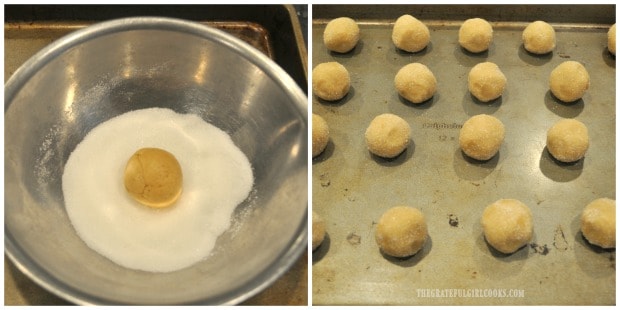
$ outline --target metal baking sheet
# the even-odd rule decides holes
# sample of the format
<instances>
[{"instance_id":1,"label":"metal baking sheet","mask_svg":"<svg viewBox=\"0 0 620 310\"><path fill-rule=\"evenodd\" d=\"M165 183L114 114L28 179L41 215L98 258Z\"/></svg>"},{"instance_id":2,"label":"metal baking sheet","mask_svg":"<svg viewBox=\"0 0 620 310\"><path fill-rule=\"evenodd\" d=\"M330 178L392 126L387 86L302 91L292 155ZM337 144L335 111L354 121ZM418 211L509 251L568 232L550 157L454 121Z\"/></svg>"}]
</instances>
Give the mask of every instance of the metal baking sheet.
<instances>
[{"instance_id":1,"label":"metal baking sheet","mask_svg":"<svg viewBox=\"0 0 620 310\"><path fill-rule=\"evenodd\" d=\"M312 207L326 222L327 236L320 248L313 252L312 281L313 304L502 305L615 305L615 250L605 250L589 245L579 232L579 216L584 207L594 199L604 197L615 198L616 143L615 122L615 59L607 50L607 30L615 21L615 6L313 6L313 67L323 62L336 61L347 67L351 77L351 91L341 101L325 102L313 95L312 112L324 117L330 127L330 141L325 152L312 160ZM516 198L530 207L534 218L534 238L528 245L511 255L503 255L491 249L484 240L480 223L481 214L487 205L501 198ZM430 237L420 253L405 259L397 259L382 255L374 239L376 222L385 210L396 205L409 205L421 209L426 217ZM481 113L494 115L505 123L506 136L498 155L486 162L472 161L463 155L458 146L459 129L468 118ZM387 160L371 155L365 146L364 133L371 120L380 113L393 113L406 119L412 128L410 146L394 160ZM563 118L573 118L584 122L589 130L590 146L584 159L574 164L561 164L552 159L545 148L546 132L552 124ZM584 63L591 77L590 88L581 100L570 104L559 103L549 92L548 77L554 67L567 59ZM399 97L393 83L396 72L403 66L417 61L428 66L437 78L437 91L433 98L420 105L414 105ZM483 61L496 62L507 78L507 87L501 98L486 104L478 102L467 91L467 75L472 66ZM412 14L427 24L431 32L431 44L422 52L410 53L397 50L390 39L393 22L402 14ZM323 45L322 34L327 21L340 15L355 18L361 28L361 40L353 51L345 54L330 53ZM472 55L458 46L458 29L463 20L473 17L486 17L494 27L493 42L488 52ZM521 33L527 23L538 19L549 20L556 29L557 45L550 55L532 56L522 48Z\"/></svg>"},{"instance_id":2,"label":"metal baking sheet","mask_svg":"<svg viewBox=\"0 0 620 310\"><path fill-rule=\"evenodd\" d=\"M162 6L154 5L20 5L9 5L5 7L4 41L5 45L4 62L4 77L6 82L15 71L34 54L52 42L69 33L103 20L132 16L165 16L193 20L227 32L253 46L277 62L299 85L302 89L306 91L306 76L307 56L300 25L293 7L284 5L234 6L221 5L215 6L193 5ZM303 305L307 304L307 253L304 252L288 272L266 289L243 303L247 305L272 305L276 304ZM15 267L5 255L5 304L10 305L32 304L37 305L50 305L67 304L67 302L46 291L36 284Z\"/></svg>"}]
</instances>

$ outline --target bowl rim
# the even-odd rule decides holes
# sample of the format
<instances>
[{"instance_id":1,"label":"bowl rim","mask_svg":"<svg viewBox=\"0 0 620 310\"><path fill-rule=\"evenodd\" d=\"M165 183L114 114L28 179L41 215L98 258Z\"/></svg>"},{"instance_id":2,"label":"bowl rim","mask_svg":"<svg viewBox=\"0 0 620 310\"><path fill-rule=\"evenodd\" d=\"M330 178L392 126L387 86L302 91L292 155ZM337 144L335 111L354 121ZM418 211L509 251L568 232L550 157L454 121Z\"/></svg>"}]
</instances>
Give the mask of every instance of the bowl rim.
<instances>
[{"instance_id":1,"label":"bowl rim","mask_svg":"<svg viewBox=\"0 0 620 310\"><path fill-rule=\"evenodd\" d=\"M218 29L192 21L175 18L152 16L138 16L114 19L96 23L66 35L48 45L34 55L16 70L5 84L5 115L15 97L26 83L42 68L49 62L71 48L99 37L132 30L160 30L185 33L223 45L259 68L275 82L289 97L304 125L308 128L308 109L307 96L290 76L272 60L255 48L235 37ZM287 271L307 248L308 228L308 201L306 201L305 215L296 230L294 236L276 260L252 279L232 292L225 293L211 298L186 301L191 304L211 304L232 305L240 303L255 295L273 283ZM83 305L114 304L118 302L83 292L58 280L35 261L22 255L23 251L13 239L5 223L5 253L13 263L15 267L40 286L52 293L70 302Z\"/></svg>"}]
</instances>

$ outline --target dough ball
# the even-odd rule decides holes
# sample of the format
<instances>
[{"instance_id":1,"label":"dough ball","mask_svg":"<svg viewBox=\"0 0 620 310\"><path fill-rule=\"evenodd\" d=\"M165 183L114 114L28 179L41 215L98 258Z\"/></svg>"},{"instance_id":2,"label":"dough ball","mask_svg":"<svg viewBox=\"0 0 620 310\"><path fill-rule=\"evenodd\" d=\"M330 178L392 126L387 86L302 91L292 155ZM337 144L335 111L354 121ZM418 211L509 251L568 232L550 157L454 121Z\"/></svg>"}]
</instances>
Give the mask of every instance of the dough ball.
<instances>
[{"instance_id":1,"label":"dough ball","mask_svg":"<svg viewBox=\"0 0 620 310\"><path fill-rule=\"evenodd\" d=\"M322 153L326 147L328 143L329 139L329 128L327 123L322 117L318 115L313 113L312 116L312 156L315 157Z\"/></svg>"},{"instance_id":2,"label":"dough ball","mask_svg":"<svg viewBox=\"0 0 620 310\"><path fill-rule=\"evenodd\" d=\"M435 94L437 82L433 73L425 65L418 63L411 63L401 68L397 73L395 77L395 85L398 92L402 97L413 103L421 103L431 98Z\"/></svg>"},{"instance_id":3,"label":"dough ball","mask_svg":"<svg viewBox=\"0 0 620 310\"><path fill-rule=\"evenodd\" d=\"M503 123L498 119L492 116L484 114L480 114L472 117L465 122L460 130L459 139L459 143L460 147L465 154L470 157L482 161L491 159L499 150L504 139L505 133L505 129Z\"/></svg>"},{"instance_id":4,"label":"dough ball","mask_svg":"<svg viewBox=\"0 0 620 310\"><path fill-rule=\"evenodd\" d=\"M481 221L486 241L495 249L505 254L509 254L514 252L525 245L532 239L533 231L533 224L531 211L526 205L519 201L514 199L501 199L486 207L483 213Z\"/></svg>"},{"instance_id":5,"label":"dough ball","mask_svg":"<svg viewBox=\"0 0 620 310\"><path fill-rule=\"evenodd\" d=\"M470 71L468 77L468 84L469 90L473 96L477 98L479 101L486 102L493 100L501 96L505 88L507 82L506 78L497 65L491 62L486 62L475 65Z\"/></svg>"},{"instance_id":6,"label":"dough ball","mask_svg":"<svg viewBox=\"0 0 620 310\"><path fill-rule=\"evenodd\" d=\"M534 21L527 26L524 30L522 34L522 38L524 43L524 48L529 52L536 54L545 54L551 52L555 47L556 41L554 28L549 24L543 21Z\"/></svg>"},{"instance_id":7,"label":"dough ball","mask_svg":"<svg viewBox=\"0 0 620 310\"><path fill-rule=\"evenodd\" d=\"M411 15L403 15L396 20L392 34L392 40L396 47L407 52L416 52L420 51L426 47L430 41L430 32L426 25Z\"/></svg>"},{"instance_id":8,"label":"dough ball","mask_svg":"<svg viewBox=\"0 0 620 310\"><path fill-rule=\"evenodd\" d=\"M548 151L553 157L562 162L574 162L583 158L589 146L588 128L581 122L574 119L563 119L554 124L547 132L547 140L546 142Z\"/></svg>"},{"instance_id":9,"label":"dough ball","mask_svg":"<svg viewBox=\"0 0 620 310\"><path fill-rule=\"evenodd\" d=\"M468 51L474 53L479 53L488 50L493 38L493 30L491 25L486 20L479 18L473 18L465 21L459 29L459 44Z\"/></svg>"},{"instance_id":10,"label":"dough ball","mask_svg":"<svg viewBox=\"0 0 620 310\"><path fill-rule=\"evenodd\" d=\"M350 86L350 78L347 69L342 65L336 62L328 62L326 63L321 63L314 68L312 74L313 74L312 81L313 91L316 96L324 100L333 101L341 99L348 93Z\"/></svg>"},{"instance_id":11,"label":"dough ball","mask_svg":"<svg viewBox=\"0 0 620 310\"><path fill-rule=\"evenodd\" d=\"M572 102L581 98L589 87L590 80L589 75L585 67L578 62L574 61L566 61L556 67L550 74L550 89L555 97L564 102Z\"/></svg>"},{"instance_id":12,"label":"dough ball","mask_svg":"<svg viewBox=\"0 0 620 310\"><path fill-rule=\"evenodd\" d=\"M608 49L611 54L615 55L616 47L616 24L615 24L611 26L608 32Z\"/></svg>"},{"instance_id":13,"label":"dough ball","mask_svg":"<svg viewBox=\"0 0 620 310\"><path fill-rule=\"evenodd\" d=\"M319 247L322 243L325 237L326 233L326 228L325 223L321 217L315 212L313 210L312 215L312 250L314 250Z\"/></svg>"},{"instance_id":14,"label":"dough ball","mask_svg":"<svg viewBox=\"0 0 620 310\"><path fill-rule=\"evenodd\" d=\"M603 248L615 248L615 227L616 221L615 200L607 198L601 198L593 201L584 208L581 217L581 230L583 235L590 243Z\"/></svg>"},{"instance_id":15,"label":"dough ball","mask_svg":"<svg viewBox=\"0 0 620 310\"><path fill-rule=\"evenodd\" d=\"M403 119L393 114L386 113L375 117L371 122L365 133L366 141L369 151L376 155L387 158L391 158L395 157L404 151L407 147L409 143L411 129L408 123Z\"/></svg>"},{"instance_id":16,"label":"dough ball","mask_svg":"<svg viewBox=\"0 0 620 310\"><path fill-rule=\"evenodd\" d=\"M127 191L135 200L144 205L155 208L162 208L172 205L179 197L182 191L182 181L183 177L180 165L174 156L170 153L164 150L156 148L142 148L134 153L127 162L124 174L124 184Z\"/></svg>"},{"instance_id":17,"label":"dough ball","mask_svg":"<svg viewBox=\"0 0 620 310\"><path fill-rule=\"evenodd\" d=\"M346 17L341 17L331 20L326 26L323 36L324 45L325 45L327 49L340 53L346 53L353 49L359 41L359 37L360 31L358 26L353 19Z\"/></svg>"},{"instance_id":18,"label":"dough ball","mask_svg":"<svg viewBox=\"0 0 620 310\"><path fill-rule=\"evenodd\" d=\"M375 239L379 247L385 254L396 257L405 257L414 255L422 248L427 238L428 233L424 215L421 211L416 208L405 206L396 206L386 211L381 217L378 222L375 233Z\"/></svg>"}]
</instances>

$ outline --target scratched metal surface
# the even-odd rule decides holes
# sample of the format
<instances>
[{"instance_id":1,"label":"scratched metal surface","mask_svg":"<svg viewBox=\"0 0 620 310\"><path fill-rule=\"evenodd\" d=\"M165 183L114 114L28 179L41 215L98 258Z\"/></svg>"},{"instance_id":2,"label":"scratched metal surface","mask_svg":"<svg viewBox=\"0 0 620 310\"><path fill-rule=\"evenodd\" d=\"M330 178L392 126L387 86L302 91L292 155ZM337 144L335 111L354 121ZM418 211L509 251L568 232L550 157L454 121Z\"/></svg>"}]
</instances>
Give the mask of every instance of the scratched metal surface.
<instances>
[{"instance_id":1,"label":"scratched metal surface","mask_svg":"<svg viewBox=\"0 0 620 310\"><path fill-rule=\"evenodd\" d=\"M358 19L362 37L355 50L347 54L332 54L323 47L322 34L328 18L320 19L327 8L314 9L312 66L329 61L338 61L350 71L352 90L342 101L328 103L313 96L312 112L324 117L330 127L331 139L325 152L312 161L313 208L327 223L327 239L313 254L312 281L313 304L400 304L489 305L512 304L615 304L615 250L601 250L586 243L579 232L579 215L586 204L599 197L615 198L615 100L615 59L607 51L607 24L556 24L557 45L552 55L532 56L522 49L521 32L526 24L512 21L494 23L494 39L489 51L480 55L466 54L457 44L459 21L426 21L431 29L431 45L421 52L413 54L397 51L390 40L394 18L370 20ZM511 255L501 255L489 248L484 240L479 222L484 206L502 198L515 198L529 205L534 217L534 238L530 244ZM375 223L386 209L401 204L414 206L422 210L426 216L430 238L420 253L407 259L394 259L381 254L374 240ZM484 163L467 160L458 148L459 127L470 117L479 113L493 114L505 123L506 137L498 155ZM385 160L371 155L366 149L364 131L373 117L386 112L397 114L409 122L412 128L411 141L406 151L394 160ZM546 130L561 118L575 118L585 123L589 130L590 147L584 159L573 165L557 164L545 150ZM591 87L581 101L568 105L559 103L550 96L547 78L552 69L566 59L583 62L591 77ZM433 71L438 81L437 94L423 105L412 105L399 98L392 80L401 67L410 62L423 62ZM496 62L509 80L502 98L488 104L476 103L467 90L467 74L472 66L483 61ZM507 290L525 297L468 297L461 294L483 293L486 289ZM442 289L463 289L452 293L460 296L428 297ZM353 18L362 9L342 10Z\"/></svg>"}]
</instances>

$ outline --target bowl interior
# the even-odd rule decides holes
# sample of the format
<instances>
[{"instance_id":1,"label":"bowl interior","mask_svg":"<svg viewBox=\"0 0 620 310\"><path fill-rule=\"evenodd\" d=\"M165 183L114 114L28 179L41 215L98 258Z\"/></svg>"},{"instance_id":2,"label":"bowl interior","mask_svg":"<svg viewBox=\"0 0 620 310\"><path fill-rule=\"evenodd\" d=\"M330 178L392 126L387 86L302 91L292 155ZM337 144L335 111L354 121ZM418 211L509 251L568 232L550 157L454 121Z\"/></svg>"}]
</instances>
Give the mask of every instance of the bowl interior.
<instances>
[{"instance_id":1,"label":"bowl interior","mask_svg":"<svg viewBox=\"0 0 620 310\"><path fill-rule=\"evenodd\" d=\"M263 60L259 60L218 31L184 22L151 19L141 27L139 22L116 23L71 37L70 44L66 40L36 59L37 63L26 70L29 74L15 74L5 95L5 250L20 268L45 287L72 301L82 303L236 303L249 296L286 270L305 246L307 198L307 117L299 108L304 105L288 86L293 80L283 82ZM151 273L128 269L115 264L92 250L76 235L64 209L61 182L64 164L75 147L92 128L110 118L129 111L149 107L165 107L180 113L193 113L227 132L252 163L255 181L251 196L234 211L231 228L219 238L212 256L190 267L171 273Z\"/></svg>"}]
</instances>

